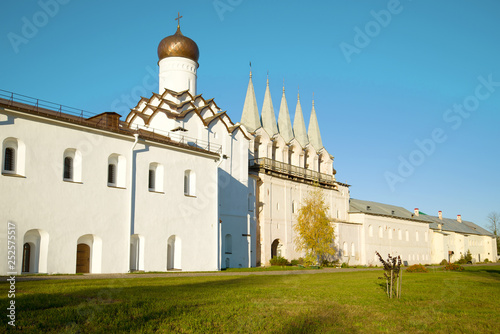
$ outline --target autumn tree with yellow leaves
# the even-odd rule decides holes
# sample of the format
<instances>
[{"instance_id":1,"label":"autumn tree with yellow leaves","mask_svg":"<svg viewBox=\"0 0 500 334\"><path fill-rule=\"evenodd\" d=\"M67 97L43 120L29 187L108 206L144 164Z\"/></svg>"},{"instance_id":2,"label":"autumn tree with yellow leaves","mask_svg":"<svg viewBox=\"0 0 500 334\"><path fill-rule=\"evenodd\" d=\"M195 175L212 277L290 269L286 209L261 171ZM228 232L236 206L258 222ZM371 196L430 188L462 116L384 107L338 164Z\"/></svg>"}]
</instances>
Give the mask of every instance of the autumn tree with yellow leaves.
<instances>
[{"instance_id":1,"label":"autumn tree with yellow leaves","mask_svg":"<svg viewBox=\"0 0 500 334\"><path fill-rule=\"evenodd\" d=\"M295 243L297 251L305 251L308 258L315 259L319 265L325 260L331 260L336 253L336 249L334 243L334 228L328 215L329 207L326 202L325 197L320 187L316 187L309 192L298 212L297 222L294 226L294 230L296 234Z\"/></svg>"}]
</instances>

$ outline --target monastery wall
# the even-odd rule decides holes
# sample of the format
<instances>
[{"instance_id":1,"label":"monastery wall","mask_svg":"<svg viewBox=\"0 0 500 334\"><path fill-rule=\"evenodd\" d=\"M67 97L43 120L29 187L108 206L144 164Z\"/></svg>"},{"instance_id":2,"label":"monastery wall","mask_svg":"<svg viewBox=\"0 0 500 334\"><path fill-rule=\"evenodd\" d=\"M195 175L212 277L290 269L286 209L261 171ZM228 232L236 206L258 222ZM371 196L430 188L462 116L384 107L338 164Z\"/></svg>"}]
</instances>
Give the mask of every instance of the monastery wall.
<instances>
[{"instance_id":1,"label":"monastery wall","mask_svg":"<svg viewBox=\"0 0 500 334\"><path fill-rule=\"evenodd\" d=\"M431 263L430 250L431 241L430 241L428 224L415 222L407 220L400 219L382 216L369 215L362 213L350 213L350 221L362 224L363 234L362 244L364 245L364 254L365 258L362 258L362 264L369 265L380 265L379 260L375 253L378 251L385 260L388 254L392 256L401 256L403 261L407 261L409 265L421 263L426 264Z\"/></svg>"}]
</instances>

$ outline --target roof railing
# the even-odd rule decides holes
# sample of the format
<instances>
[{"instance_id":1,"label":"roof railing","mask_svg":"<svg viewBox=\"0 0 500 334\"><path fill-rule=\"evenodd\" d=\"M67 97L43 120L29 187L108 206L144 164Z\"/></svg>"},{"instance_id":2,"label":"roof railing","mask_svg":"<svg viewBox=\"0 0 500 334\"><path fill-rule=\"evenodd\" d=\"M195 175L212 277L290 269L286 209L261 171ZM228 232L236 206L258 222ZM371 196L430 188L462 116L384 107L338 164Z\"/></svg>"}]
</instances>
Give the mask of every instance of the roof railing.
<instances>
[{"instance_id":1,"label":"roof railing","mask_svg":"<svg viewBox=\"0 0 500 334\"><path fill-rule=\"evenodd\" d=\"M93 113L80 109L36 98L12 92L0 89L0 98L10 101L10 106L14 105L15 102L20 103L32 106L37 113L41 109L52 111L56 113L63 114L67 114L78 117L83 118L87 118L98 115Z\"/></svg>"}]
</instances>

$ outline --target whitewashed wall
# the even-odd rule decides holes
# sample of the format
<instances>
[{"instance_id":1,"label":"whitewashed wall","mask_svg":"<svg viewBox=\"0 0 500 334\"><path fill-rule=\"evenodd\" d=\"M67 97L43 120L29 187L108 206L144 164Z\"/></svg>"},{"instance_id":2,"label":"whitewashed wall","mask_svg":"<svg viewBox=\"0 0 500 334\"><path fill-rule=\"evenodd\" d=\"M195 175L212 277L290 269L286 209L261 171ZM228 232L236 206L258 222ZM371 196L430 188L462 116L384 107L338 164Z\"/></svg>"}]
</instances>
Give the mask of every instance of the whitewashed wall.
<instances>
[{"instance_id":1,"label":"whitewashed wall","mask_svg":"<svg viewBox=\"0 0 500 334\"><path fill-rule=\"evenodd\" d=\"M297 251L295 242L296 234L293 229L297 216L298 210L310 191L314 189L314 186L307 184L264 174L259 174L261 180L259 187L259 202L260 245L256 245L261 248L260 261L262 265L268 264L271 257L271 248L272 244L275 240L279 239L281 245L281 255L289 260L296 259L304 256L304 252ZM348 192L347 187L340 186L339 190L323 189L329 209L329 216L333 218L343 219L347 219Z\"/></svg>"},{"instance_id":2,"label":"whitewashed wall","mask_svg":"<svg viewBox=\"0 0 500 334\"><path fill-rule=\"evenodd\" d=\"M415 222L407 220L381 216L369 215L361 213L350 213L350 221L363 224L362 257L361 264L370 265L381 265L374 252L378 251L386 260L388 253L392 256L401 256L403 261L407 261L410 265L419 263L426 264L431 263L431 256L430 252L431 246L428 224ZM370 234L370 227L372 232ZM408 233L408 240L406 236Z\"/></svg>"},{"instance_id":3,"label":"whitewashed wall","mask_svg":"<svg viewBox=\"0 0 500 334\"><path fill-rule=\"evenodd\" d=\"M432 240L432 251L431 249L433 263L439 263L444 259L448 260L448 252L453 250L454 254L450 257L452 262L459 260L461 256L466 254L469 249L473 258L472 262L479 262L487 259L490 261L495 261L497 260L495 239L489 236L475 235L466 235L459 233L447 231L431 230Z\"/></svg>"},{"instance_id":4,"label":"whitewashed wall","mask_svg":"<svg viewBox=\"0 0 500 334\"><path fill-rule=\"evenodd\" d=\"M74 273L76 269L76 248L78 242L88 243L92 248L91 272L96 273L128 272L130 267L129 257L131 225L130 221L132 157L131 150L134 137L115 134L2 110L2 118L13 121L1 124L0 140L10 137L19 138L26 144L26 159L25 178L0 175L0 201L9 209L0 211L0 221L4 222L1 238L6 245L7 221L15 222L17 226L17 271L21 270L23 244L25 234L28 242L41 243L42 253L34 272L63 273ZM213 156L209 157L188 151L181 151L156 144L140 142L135 148L136 154L135 205L134 233L142 243L139 257L141 270L157 270L162 271L167 269L167 243L170 236L177 235L181 245L178 261L181 270L216 270L220 267L218 259L217 195L217 162ZM63 182L63 154L67 148L74 148L82 154L82 170L81 183ZM107 169L108 159L111 154L119 154L124 158L124 188L107 187ZM160 163L164 168L163 193L148 191L148 171L150 162ZM184 197L184 172L187 168L193 170L197 174L196 197ZM5 273L6 257L2 257L0 261L1 271Z\"/></svg>"},{"instance_id":5,"label":"whitewashed wall","mask_svg":"<svg viewBox=\"0 0 500 334\"><path fill-rule=\"evenodd\" d=\"M113 135L104 136L92 130L58 124L53 121L6 111L0 110L3 115L7 114L13 122L1 125L0 142L9 136L21 139L26 145L25 179L0 175L0 200L3 208L0 212L1 230L5 231L8 220L17 224L17 272L21 271L23 244L26 231L38 230L46 235L47 246L43 268L34 268L32 272L65 273L74 273L76 269L76 253L78 238L87 235L94 235L102 244L101 250L93 249L91 268L94 273L128 272L129 225L128 220L129 192L125 189L107 187L107 167L109 154L115 153L123 155L127 161L126 174L130 173L130 149L132 145L132 139ZM63 154L67 148L74 148L82 153L82 183L63 182ZM0 258L0 270L5 274L6 264L6 256ZM5 237L2 232L2 244L6 244Z\"/></svg>"}]
</instances>

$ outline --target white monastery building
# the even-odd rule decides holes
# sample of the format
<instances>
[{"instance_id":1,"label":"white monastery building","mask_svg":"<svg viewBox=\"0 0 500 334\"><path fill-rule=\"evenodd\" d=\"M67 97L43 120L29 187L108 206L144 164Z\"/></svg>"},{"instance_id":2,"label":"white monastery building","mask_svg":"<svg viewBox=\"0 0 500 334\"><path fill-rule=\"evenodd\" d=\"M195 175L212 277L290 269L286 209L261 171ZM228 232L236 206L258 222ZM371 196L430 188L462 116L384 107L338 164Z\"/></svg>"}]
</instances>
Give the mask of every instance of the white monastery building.
<instances>
[{"instance_id":1,"label":"white monastery building","mask_svg":"<svg viewBox=\"0 0 500 334\"><path fill-rule=\"evenodd\" d=\"M123 273L131 271L215 271L231 267L265 266L274 255L294 259L305 255L295 250L293 228L300 205L312 187L319 186L326 196L332 221L335 226L339 260L351 264L377 264L375 253L399 255L409 263L438 263L444 259L455 261L469 250L475 261L497 260L496 240L491 233L459 216L455 219L423 215L417 208L412 213L400 207L365 201L350 199L349 185L336 181L332 156L323 145L313 100L307 131L299 95L292 125L284 87L277 122L268 81L260 114L251 75L240 123L234 123L213 99L206 99L197 93L198 47L194 41L184 36L178 25L176 33L163 39L158 46L159 91L140 99L123 121L114 111L92 116L82 111L0 90L0 140L2 147L0 185L1 220L0 240L3 245L8 245L9 226L15 226L16 244L15 268L9 267L5 246L0 259L0 273Z\"/></svg>"}]
</instances>

